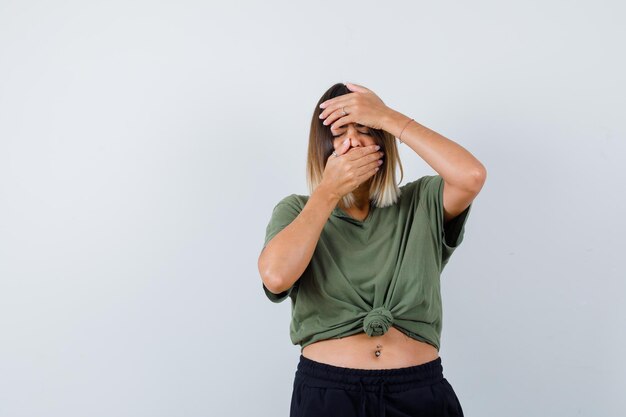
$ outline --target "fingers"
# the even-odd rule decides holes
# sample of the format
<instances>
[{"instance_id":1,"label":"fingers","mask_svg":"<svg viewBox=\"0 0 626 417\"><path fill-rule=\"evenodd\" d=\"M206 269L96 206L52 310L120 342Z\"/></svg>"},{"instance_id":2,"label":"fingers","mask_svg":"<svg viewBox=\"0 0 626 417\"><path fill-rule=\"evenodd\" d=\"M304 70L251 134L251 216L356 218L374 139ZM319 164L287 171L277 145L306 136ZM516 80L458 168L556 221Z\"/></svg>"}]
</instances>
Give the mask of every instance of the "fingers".
<instances>
[{"instance_id":1,"label":"fingers","mask_svg":"<svg viewBox=\"0 0 626 417\"><path fill-rule=\"evenodd\" d=\"M383 162L382 156L375 154L374 159L370 158L363 158L364 164L360 166L355 169L355 174L362 175L366 174L373 169L382 166Z\"/></svg>"},{"instance_id":2,"label":"fingers","mask_svg":"<svg viewBox=\"0 0 626 417\"><path fill-rule=\"evenodd\" d=\"M346 169L352 171L358 176L378 166L382 165L382 161L384 156L384 152L376 149L381 147L377 145L374 145L363 147L350 148L350 140L346 139L335 151L338 156L342 156L342 161Z\"/></svg>"},{"instance_id":3,"label":"fingers","mask_svg":"<svg viewBox=\"0 0 626 417\"><path fill-rule=\"evenodd\" d=\"M357 176L357 180L359 184L363 183L378 172L380 168L382 160L378 160L370 163L360 168L356 171Z\"/></svg>"},{"instance_id":4,"label":"fingers","mask_svg":"<svg viewBox=\"0 0 626 417\"><path fill-rule=\"evenodd\" d=\"M344 84L349 90L354 91L363 92L367 92L372 91L363 86L349 82Z\"/></svg>"},{"instance_id":5,"label":"fingers","mask_svg":"<svg viewBox=\"0 0 626 417\"><path fill-rule=\"evenodd\" d=\"M340 146L339 148L335 150L335 151L338 156L343 155L350 149L350 140L348 137Z\"/></svg>"},{"instance_id":6,"label":"fingers","mask_svg":"<svg viewBox=\"0 0 626 417\"><path fill-rule=\"evenodd\" d=\"M338 155L342 155L346 153L349 150L350 146L350 140L348 139L346 139L342 144L340 148L339 149Z\"/></svg>"},{"instance_id":7,"label":"fingers","mask_svg":"<svg viewBox=\"0 0 626 417\"><path fill-rule=\"evenodd\" d=\"M370 166L373 162L376 166L382 165L383 157L383 153L379 151L374 153L367 155L355 161L352 161L351 164L357 169Z\"/></svg>"},{"instance_id":8,"label":"fingers","mask_svg":"<svg viewBox=\"0 0 626 417\"><path fill-rule=\"evenodd\" d=\"M376 149L378 145L373 145L364 147L356 148L355 148L348 153L347 154L347 159L352 161L363 157L369 154L377 152L377 149Z\"/></svg>"}]
</instances>

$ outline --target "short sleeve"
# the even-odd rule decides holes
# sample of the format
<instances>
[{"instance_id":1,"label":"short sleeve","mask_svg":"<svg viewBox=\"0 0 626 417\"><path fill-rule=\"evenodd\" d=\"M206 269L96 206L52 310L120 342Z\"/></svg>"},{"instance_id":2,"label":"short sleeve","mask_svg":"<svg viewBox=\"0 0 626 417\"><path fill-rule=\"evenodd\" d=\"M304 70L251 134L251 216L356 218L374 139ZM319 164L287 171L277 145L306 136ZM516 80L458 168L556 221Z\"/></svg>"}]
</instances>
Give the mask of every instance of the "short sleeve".
<instances>
[{"instance_id":1,"label":"short sleeve","mask_svg":"<svg viewBox=\"0 0 626 417\"><path fill-rule=\"evenodd\" d=\"M291 194L277 203L272 212L270 220L266 228L265 241L264 239L263 249L267 245L272 238L287 226L298 216L301 211L301 207L296 194Z\"/></svg>"},{"instance_id":2,"label":"short sleeve","mask_svg":"<svg viewBox=\"0 0 626 417\"><path fill-rule=\"evenodd\" d=\"M428 213L429 220L434 232L436 233L442 252L442 259L441 269L443 270L449 259L453 253L463 241L465 227L473 202L461 213L444 225L443 195L444 183L443 177L439 175L423 176L419 187L420 203Z\"/></svg>"},{"instance_id":3,"label":"short sleeve","mask_svg":"<svg viewBox=\"0 0 626 417\"><path fill-rule=\"evenodd\" d=\"M301 211L301 205L296 194L292 194L280 200L274 208L269 222L267 226L263 248L265 248L271 239L292 222L298 215ZM267 289L264 283L262 283L264 292L269 300L275 303L279 303L285 300L290 295L294 288L298 285L299 281L297 281L290 288L278 294L273 293Z\"/></svg>"}]
</instances>

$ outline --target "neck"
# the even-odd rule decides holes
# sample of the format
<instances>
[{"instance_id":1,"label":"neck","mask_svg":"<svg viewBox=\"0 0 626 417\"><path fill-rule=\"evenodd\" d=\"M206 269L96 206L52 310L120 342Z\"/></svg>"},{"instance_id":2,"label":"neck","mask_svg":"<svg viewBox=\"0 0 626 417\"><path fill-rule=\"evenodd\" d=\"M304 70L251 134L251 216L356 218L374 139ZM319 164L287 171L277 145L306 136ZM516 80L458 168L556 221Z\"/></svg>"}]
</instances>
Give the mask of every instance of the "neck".
<instances>
[{"instance_id":1,"label":"neck","mask_svg":"<svg viewBox=\"0 0 626 417\"><path fill-rule=\"evenodd\" d=\"M355 200L351 209L360 211L368 209L370 204L369 199L369 184L363 182L358 188L353 191L353 193ZM342 204L340 203L341 208L345 210Z\"/></svg>"}]
</instances>

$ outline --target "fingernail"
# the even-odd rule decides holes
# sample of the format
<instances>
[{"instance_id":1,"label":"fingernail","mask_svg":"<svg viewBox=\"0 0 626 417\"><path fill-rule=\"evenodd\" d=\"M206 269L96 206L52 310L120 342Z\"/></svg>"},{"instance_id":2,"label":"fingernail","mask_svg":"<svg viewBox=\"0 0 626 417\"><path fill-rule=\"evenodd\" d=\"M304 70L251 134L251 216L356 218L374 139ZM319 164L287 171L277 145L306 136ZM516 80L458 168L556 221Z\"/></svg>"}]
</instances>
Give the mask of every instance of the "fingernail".
<instances>
[{"instance_id":1,"label":"fingernail","mask_svg":"<svg viewBox=\"0 0 626 417\"><path fill-rule=\"evenodd\" d=\"M375 149L378 150L380 149L380 146L378 145L376 145Z\"/></svg>"}]
</instances>

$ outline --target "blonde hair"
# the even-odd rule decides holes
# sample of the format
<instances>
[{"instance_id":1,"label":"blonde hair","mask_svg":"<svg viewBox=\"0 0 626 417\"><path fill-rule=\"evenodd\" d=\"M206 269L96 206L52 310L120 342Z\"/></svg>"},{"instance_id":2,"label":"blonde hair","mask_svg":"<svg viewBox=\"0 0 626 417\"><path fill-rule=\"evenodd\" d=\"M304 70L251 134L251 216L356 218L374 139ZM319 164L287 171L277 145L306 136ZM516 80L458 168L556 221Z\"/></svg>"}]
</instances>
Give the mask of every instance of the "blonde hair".
<instances>
[{"instance_id":1,"label":"blonde hair","mask_svg":"<svg viewBox=\"0 0 626 417\"><path fill-rule=\"evenodd\" d=\"M328 89L319 100L313 113L310 129L306 171L307 183L310 195L322 181L324 168L328 159L334 150L332 133L329 126L324 125L318 115L324 110L318 106L323 102L331 98L347 94L351 92L343 83L337 83ZM369 129L370 133L376 143L384 153L383 163L371 179L369 191L369 200L377 207L386 207L396 203L400 195L400 190L396 179L396 166L399 166L401 174L401 181L403 177L403 170L394 135L381 129ZM352 207L356 200L352 191L341 198L342 205L347 208Z\"/></svg>"}]
</instances>

